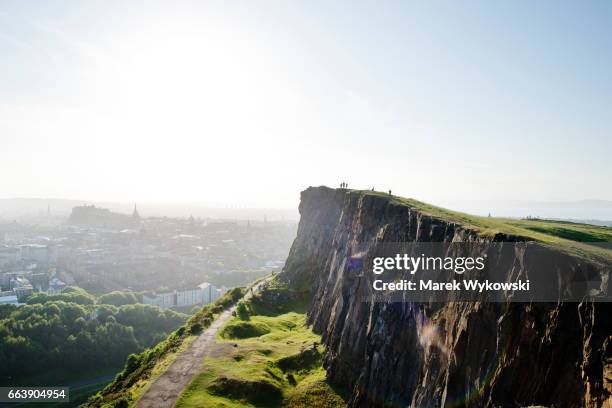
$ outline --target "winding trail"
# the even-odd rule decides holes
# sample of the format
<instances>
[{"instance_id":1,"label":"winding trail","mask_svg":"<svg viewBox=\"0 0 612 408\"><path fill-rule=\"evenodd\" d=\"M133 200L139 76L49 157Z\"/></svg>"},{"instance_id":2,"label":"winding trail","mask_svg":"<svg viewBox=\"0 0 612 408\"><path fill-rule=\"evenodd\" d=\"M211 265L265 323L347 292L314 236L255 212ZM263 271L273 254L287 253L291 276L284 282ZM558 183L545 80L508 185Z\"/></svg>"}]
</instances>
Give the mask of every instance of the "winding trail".
<instances>
[{"instance_id":1,"label":"winding trail","mask_svg":"<svg viewBox=\"0 0 612 408\"><path fill-rule=\"evenodd\" d=\"M180 394L198 372L203 360L216 343L216 335L220 327L232 317L232 313L236 308L236 304L229 309L225 311L201 334L192 343L189 348L177 356L164 373L161 374L135 404L135 408L172 408ZM268 278L254 286L252 292L248 291L242 299L248 299L255 293L268 281Z\"/></svg>"}]
</instances>

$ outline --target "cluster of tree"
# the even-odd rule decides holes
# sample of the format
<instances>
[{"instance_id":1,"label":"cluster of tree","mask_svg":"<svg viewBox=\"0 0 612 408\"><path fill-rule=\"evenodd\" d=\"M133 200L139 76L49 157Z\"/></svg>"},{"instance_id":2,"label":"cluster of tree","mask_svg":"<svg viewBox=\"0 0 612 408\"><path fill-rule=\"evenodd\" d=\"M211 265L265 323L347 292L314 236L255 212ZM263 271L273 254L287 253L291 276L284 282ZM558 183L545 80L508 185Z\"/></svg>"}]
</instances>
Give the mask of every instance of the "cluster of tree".
<instances>
[{"instance_id":1,"label":"cluster of tree","mask_svg":"<svg viewBox=\"0 0 612 408\"><path fill-rule=\"evenodd\" d=\"M131 304L119 306L89 302L94 297L79 289L75 289L57 296L34 294L26 305L18 307L6 305L0 308L0 383L24 386L33 375L44 373L60 372L83 373L121 367L129 353L139 352L156 344L184 322L188 316L169 310L163 310L155 306L140 304Z\"/></svg>"},{"instance_id":2,"label":"cluster of tree","mask_svg":"<svg viewBox=\"0 0 612 408\"><path fill-rule=\"evenodd\" d=\"M102 295L98 299L98 303L119 306L140 303L141 299L138 295L133 292L127 291L115 291Z\"/></svg>"},{"instance_id":3,"label":"cluster of tree","mask_svg":"<svg viewBox=\"0 0 612 408\"><path fill-rule=\"evenodd\" d=\"M62 301L84 305L92 305L96 303L96 298L81 288L75 287L67 287L61 294L53 295L49 295L39 292L35 293L28 297L27 302L29 304L43 304L52 301Z\"/></svg>"}]
</instances>

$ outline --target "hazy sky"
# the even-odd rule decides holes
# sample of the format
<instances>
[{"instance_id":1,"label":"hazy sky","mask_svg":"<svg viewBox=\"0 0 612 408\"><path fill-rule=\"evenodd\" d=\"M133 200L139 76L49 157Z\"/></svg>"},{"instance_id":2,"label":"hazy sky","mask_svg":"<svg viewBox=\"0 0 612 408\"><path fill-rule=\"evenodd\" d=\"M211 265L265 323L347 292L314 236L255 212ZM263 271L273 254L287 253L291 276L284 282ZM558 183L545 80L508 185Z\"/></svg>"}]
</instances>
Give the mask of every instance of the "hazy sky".
<instances>
[{"instance_id":1,"label":"hazy sky","mask_svg":"<svg viewBox=\"0 0 612 408\"><path fill-rule=\"evenodd\" d=\"M547 200L612 199L612 2L414 2L321 2L255 1L210 2L4 1L0 5L0 197L35 196L99 200L228 203L248 206L295 207L299 191L309 185L349 183L351 187L375 188L432 202L468 199L501 200Z\"/></svg>"}]
</instances>

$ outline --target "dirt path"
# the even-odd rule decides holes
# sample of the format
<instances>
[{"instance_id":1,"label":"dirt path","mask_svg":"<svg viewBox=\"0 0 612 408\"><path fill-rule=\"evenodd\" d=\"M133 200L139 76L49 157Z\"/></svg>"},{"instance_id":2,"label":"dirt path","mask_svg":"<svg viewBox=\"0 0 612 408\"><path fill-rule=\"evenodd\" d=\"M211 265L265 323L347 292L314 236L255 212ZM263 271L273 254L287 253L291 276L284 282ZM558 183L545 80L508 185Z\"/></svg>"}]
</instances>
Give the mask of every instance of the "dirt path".
<instances>
[{"instance_id":1,"label":"dirt path","mask_svg":"<svg viewBox=\"0 0 612 408\"><path fill-rule=\"evenodd\" d=\"M134 406L138 408L171 408L174 404L183 390L191 381L194 375L198 372L204 358L212 347L216 342L215 338L217 332L222 325L230 319L236 306L234 306L225 311L191 344L189 348L179 355L176 358L163 374L161 374L138 401ZM253 288L254 293L268 280L264 280ZM249 299L253 294L249 291L243 299Z\"/></svg>"}]
</instances>

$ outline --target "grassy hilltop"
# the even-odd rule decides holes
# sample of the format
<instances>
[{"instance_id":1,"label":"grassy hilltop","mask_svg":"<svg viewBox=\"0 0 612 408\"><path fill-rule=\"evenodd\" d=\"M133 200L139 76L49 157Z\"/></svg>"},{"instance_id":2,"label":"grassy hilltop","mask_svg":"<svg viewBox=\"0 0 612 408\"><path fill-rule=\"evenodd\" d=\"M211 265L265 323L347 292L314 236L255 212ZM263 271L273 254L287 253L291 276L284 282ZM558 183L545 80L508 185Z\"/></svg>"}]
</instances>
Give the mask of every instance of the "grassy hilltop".
<instances>
[{"instance_id":1,"label":"grassy hilltop","mask_svg":"<svg viewBox=\"0 0 612 408\"><path fill-rule=\"evenodd\" d=\"M563 221L557 221L541 219L520 219L478 216L446 209L429 204L413 199L390 195L386 193L366 190L346 190L351 193L367 195L390 200L392 204L402 205L439 219L458 224L478 232L481 236L494 236L498 234L509 235L520 239L537 241L592 260L609 262L612 258L612 227L599 226Z\"/></svg>"}]
</instances>

